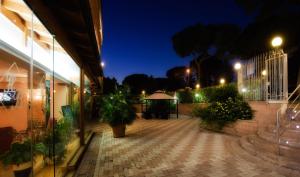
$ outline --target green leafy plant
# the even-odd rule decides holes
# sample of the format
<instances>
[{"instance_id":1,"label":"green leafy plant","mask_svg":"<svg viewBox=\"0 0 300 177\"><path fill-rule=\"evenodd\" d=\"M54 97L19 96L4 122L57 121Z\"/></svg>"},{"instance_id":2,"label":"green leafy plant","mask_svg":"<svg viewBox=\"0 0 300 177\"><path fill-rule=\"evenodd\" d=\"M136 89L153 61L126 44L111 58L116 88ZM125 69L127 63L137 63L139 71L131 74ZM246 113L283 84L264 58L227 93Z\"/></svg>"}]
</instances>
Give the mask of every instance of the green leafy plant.
<instances>
[{"instance_id":1,"label":"green leafy plant","mask_svg":"<svg viewBox=\"0 0 300 177\"><path fill-rule=\"evenodd\" d=\"M66 151L66 146L70 140L72 135L73 129L73 123L71 119L69 118L61 118L55 125L54 130L52 129L48 130L44 139L43 142L38 145L38 152L39 152L45 156L43 157L49 161L54 161L59 163L60 162L64 159Z\"/></svg>"},{"instance_id":2,"label":"green leafy plant","mask_svg":"<svg viewBox=\"0 0 300 177\"><path fill-rule=\"evenodd\" d=\"M209 87L202 89L203 94L204 94L207 101L208 102L212 103L213 102L223 102L227 100L230 97L235 99L236 98L241 97L238 92L237 88L235 84L228 84L228 85L213 87Z\"/></svg>"},{"instance_id":3,"label":"green leafy plant","mask_svg":"<svg viewBox=\"0 0 300 177\"><path fill-rule=\"evenodd\" d=\"M229 85L216 88L210 88L205 91L207 95L212 96L206 98L211 101L207 107L196 107L193 111L194 115L201 118L201 125L206 128L215 130L219 131L227 124L234 122L239 119L247 120L252 119L253 115L253 111L247 102L244 101L242 97L238 93L237 88L233 85Z\"/></svg>"},{"instance_id":4,"label":"green leafy plant","mask_svg":"<svg viewBox=\"0 0 300 177\"><path fill-rule=\"evenodd\" d=\"M185 90L181 90L177 91L177 96L181 104L182 103L193 103L194 96L192 90L188 89L183 89Z\"/></svg>"},{"instance_id":5,"label":"green leafy plant","mask_svg":"<svg viewBox=\"0 0 300 177\"><path fill-rule=\"evenodd\" d=\"M22 142L16 142L12 144L10 150L3 154L0 158L4 165L19 165L23 163L30 162L31 160L31 156L32 156L31 152L33 152L34 155L42 153L41 148L41 143L40 143L33 145L31 140L29 139L27 139Z\"/></svg>"},{"instance_id":6,"label":"green leafy plant","mask_svg":"<svg viewBox=\"0 0 300 177\"><path fill-rule=\"evenodd\" d=\"M105 122L107 122L109 125L114 126L124 124L130 124L134 121L136 116L134 108L129 104L124 93L125 92L119 92L117 91L116 93L107 95L108 96L103 97L102 102L102 106L100 110L101 119Z\"/></svg>"}]
</instances>

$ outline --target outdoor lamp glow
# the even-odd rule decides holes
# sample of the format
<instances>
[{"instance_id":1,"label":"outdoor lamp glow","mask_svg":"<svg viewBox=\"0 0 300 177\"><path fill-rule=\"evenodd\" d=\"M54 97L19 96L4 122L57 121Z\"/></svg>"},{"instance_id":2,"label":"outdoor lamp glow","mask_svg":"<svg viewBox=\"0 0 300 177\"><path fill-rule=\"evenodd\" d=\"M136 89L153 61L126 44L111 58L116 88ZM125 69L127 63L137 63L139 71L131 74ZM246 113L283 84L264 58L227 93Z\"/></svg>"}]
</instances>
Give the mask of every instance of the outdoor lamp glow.
<instances>
[{"instance_id":1,"label":"outdoor lamp glow","mask_svg":"<svg viewBox=\"0 0 300 177\"><path fill-rule=\"evenodd\" d=\"M268 75L267 74L267 71L265 70L263 70L261 74L264 76Z\"/></svg>"},{"instance_id":2,"label":"outdoor lamp glow","mask_svg":"<svg viewBox=\"0 0 300 177\"><path fill-rule=\"evenodd\" d=\"M236 64L235 62L234 69L236 70L240 70L241 68L241 63L237 62Z\"/></svg>"},{"instance_id":3,"label":"outdoor lamp glow","mask_svg":"<svg viewBox=\"0 0 300 177\"><path fill-rule=\"evenodd\" d=\"M278 47L282 45L283 41L283 39L281 37L277 36L273 38L271 42L271 45L274 47Z\"/></svg>"},{"instance_id":4,"label":"outdoor lamp glow","mask_svg":"<svg viewBox=\"0 0 300 177\"><path fill-rule=\"evenodd\" d=\"M190 69L188 69L190 68L186 69L186 73L189 74L190 73Z\"/></svg>"},{"instance_id":5,"label":"outdoor lamp glow","mask_svg":"<svg viewBox=\"0 0 300 177\"><path fill-rule=\"evenodd\" d=\"M200 84L196 84L196 89L199 89L200 88Z\"/></svg>"},{"instance_id":6,"label":"outdoor lamp glow","mask_svg":"<svg viewBox=\"0 0 300 177\"><path fill-rule=\"evenodd\" d=\"M144 96L146 92L145 91L144 89L142 92L142 93Z\"/></svg>"},{"instance_id":7,"label":"outdoor lamp glow","mask_svg":"<svg viewBox=\"0 0 300 177\"><path fill-rule=\"evenodd\" d=\"M196 98L200 96L199 93L196 93L195 96Z\"/></svg>"},{"instance_id":8,"label":"outdoor lamp glow","mask_svg":"<svg viewBox=\"0 0 300 177\"><path fill-rule=\"evenodd\" d=\"M240 90L244 93L248 91L247 90L246 88L242 88L242 90Z\"/></svg>"},{"instance_id":9,"label":"outdoor lamp glow","mask_svg":"<svg viewBox=\"0 0 300 177\"><path fill-rule=\"evenodd\" d=\"M105 65L105 64L102 60L101 65L102 69Z\"/></svg>"},{"instance_id":10,"label":"outdoor lamp glow","mask_svg":"<svg viewBox=\"0 0 300 177\"><path fill-rule=\"evenodd\" d=\"M220 79L220 83L221 85L225 84L225 79L223 78Z\"/></svg>"}]
</instances>

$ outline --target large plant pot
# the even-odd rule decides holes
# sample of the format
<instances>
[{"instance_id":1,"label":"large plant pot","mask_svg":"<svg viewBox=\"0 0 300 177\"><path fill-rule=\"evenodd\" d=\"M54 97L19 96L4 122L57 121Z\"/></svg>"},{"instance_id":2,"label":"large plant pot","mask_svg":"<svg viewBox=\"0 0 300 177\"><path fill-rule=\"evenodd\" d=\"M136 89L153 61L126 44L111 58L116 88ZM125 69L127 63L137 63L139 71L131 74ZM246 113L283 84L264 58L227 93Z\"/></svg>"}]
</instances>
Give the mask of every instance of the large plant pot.
<instances>
[{"instance_id":1,"label":"large plant pot","mask_svg":"<svg viewBox=\"0 0 300 177\"><path fill-rule=\"evenodd\" d=\"M114 138L124 137L125 135L126 125L125 124L121 124L121 125L112 126L113 134Z\"/></svg>"},{"instance_id":2,"label":"large plant pot","mask_svg":"<svg viewBox=\"0 0 300 177\"><path fill-rule=\"evenodd\" d=\"M13 165L13 169L15 177L29 177L32 170L32 163L30 162L25 162L27 163L23 163L19 165Z\"/></svg>"}]
</instances>

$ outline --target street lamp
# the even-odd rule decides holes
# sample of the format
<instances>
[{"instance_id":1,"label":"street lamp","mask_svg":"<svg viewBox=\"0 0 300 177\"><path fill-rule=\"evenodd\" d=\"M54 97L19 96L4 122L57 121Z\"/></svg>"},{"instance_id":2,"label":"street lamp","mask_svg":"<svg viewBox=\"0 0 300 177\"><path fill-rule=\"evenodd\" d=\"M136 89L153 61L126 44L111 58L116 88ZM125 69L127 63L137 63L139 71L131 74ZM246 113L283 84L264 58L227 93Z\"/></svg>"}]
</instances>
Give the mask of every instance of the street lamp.
<instances>
[{"instance_id":1,"label":"street lamp","mask_svg":"<svg viewBox=\"0 0 300 177\"><path fill-rule=\"evenodd\" d=\"M223 85L224 85L226 81L224 80L226 79L222 78L220 80L220 84Z\"/></svg>"},{"instance_id":2,"label":"street lamp","mask_svg":"<svg viewBox=\"0 0 300 177\"><path fill-rule=\"evenodd\" d=\"M234 68L234 69L238 71L239 70L241 69L241 64L242 63L239 62L235 63Z\"/></svg>"},{"instance_id":3,"label":"street lamp","mask_svg":"<svg viewBox=\"0 0 300 177\"><path fill-rule=\"evenodd\" d=\"M271 45L275 48L280 47L282 45L283 41L283 39L279 36L277 36L273 38L271 42Z\"/></svg>"},{"instance_id":4,"label":"street lamp","mask_svg":"<svg viewBox=\"0 0 300 177\"><path fill-rule=\"evenodd\" d=\"M187 85L189 88L189 81L190 69L188 68L187 67L186 71L188 79L187 80Z\"/></svg>"},{"instance_id":5,"label":"street lamp","mask_svg":"<svg viewBox=\"0 0 300 177\"><path fill-rule=\"evenodd\" d=\"M188 67L186 70L187 75L188 74L190 74L190 69Z\"/></svg>"},{"instance_id":6,"label":"street lamp","mask_svg":"<svg viewBox=\"0 0 300 177\"><path fill-rule=\"evenodd\" d=\"M101 67L104 68L105 66L105 64L102 60L101 65Z\"/></svg>"}]
</instances>

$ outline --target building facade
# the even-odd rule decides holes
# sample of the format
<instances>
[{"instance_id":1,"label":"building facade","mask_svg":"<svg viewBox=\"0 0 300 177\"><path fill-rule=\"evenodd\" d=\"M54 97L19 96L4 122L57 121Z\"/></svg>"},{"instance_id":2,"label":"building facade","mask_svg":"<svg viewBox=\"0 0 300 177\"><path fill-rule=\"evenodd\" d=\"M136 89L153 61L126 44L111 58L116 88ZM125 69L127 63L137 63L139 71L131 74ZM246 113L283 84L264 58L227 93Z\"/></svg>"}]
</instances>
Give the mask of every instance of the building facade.
<instances>
[{"instance_id":1,"label":"building facade","mask_svg":"<svg viewBox=\"0 0 300 177\"><path fill-rule=\"evenodd\" d=\"M21 173L36 177L64 176L75 167L80 153L91 135L85 124L92 118L93 98L101 92L103 72L100 63L100 54L102 42L101 2L97 0L75 0L71 2L67 0L0 0L0 158L0 177L13 177ZM22 149L16 151L17 147Z\"/></svg>"}]
</instances>

